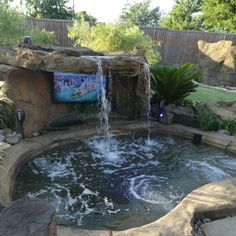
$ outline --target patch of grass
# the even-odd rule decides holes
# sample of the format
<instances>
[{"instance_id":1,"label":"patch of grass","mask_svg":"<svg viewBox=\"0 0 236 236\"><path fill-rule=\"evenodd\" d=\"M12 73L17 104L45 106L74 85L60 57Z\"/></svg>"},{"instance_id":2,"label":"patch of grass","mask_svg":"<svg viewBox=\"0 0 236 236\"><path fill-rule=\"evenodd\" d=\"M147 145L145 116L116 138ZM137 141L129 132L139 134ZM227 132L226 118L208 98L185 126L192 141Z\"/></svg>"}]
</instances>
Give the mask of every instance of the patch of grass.
<instances>
[{"instance_id":1,"label":"patch of grass","mask_svg":"<svg viewBox=\"0 0 236 236\"><path fill-rule=\"evenodd\" d=\"M197 91L190 94L187 98L193 101L206 102L226 101L236 101L236 92L229 91L212 87L204 87L206 86L199 85L196 90L198 90Z\"/></svg>"}]
</instances>

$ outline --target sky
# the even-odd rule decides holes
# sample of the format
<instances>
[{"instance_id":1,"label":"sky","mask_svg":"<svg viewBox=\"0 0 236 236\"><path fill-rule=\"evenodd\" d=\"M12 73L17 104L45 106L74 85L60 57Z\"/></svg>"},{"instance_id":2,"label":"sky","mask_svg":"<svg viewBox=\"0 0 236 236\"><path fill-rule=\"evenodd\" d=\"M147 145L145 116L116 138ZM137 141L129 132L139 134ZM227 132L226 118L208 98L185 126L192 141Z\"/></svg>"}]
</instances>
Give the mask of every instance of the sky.
<instances>
[{"instance_id":1,"label":"sky","mask_svg":"<svg viewBox=\"0 0 236 236\"><path fill-rule=\"evenodd\" d=\"M98 19L98 20L103 22L112 21L118 20L119 16L121 13L122 9L127 1L128 0L74 0L75 6L75 11L85 11ZM166 13L170 10L174 3L174 0L152 0L152 6L153 8L159 6L161 11ZM69 6L73 7L73 0L69 0ZM136 0L136 2L142 2L142 0Z\"/></svg>"}]
</instances>

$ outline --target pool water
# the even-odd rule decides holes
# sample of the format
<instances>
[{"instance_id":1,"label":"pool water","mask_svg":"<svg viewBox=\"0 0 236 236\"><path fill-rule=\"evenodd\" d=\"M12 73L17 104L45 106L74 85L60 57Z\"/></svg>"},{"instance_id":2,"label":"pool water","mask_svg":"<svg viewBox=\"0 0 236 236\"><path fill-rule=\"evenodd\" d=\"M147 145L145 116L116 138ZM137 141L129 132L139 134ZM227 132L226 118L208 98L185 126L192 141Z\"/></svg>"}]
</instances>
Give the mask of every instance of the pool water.
<instances>
[{"instance_id":1,"label":"pool water","mask_svg":"<svg viewBox=\"0 0 236 236\"><path fill-rule=\"evenodd\" d=\"M49 200L56 207L57 223L89 229L108 229L121 230L146 224L154 221L166 214L172 209L192 190L204 184L229 178L235 176L236 159L233 155L227 154L220 150L203 145L195 146L189 141L175 137L151 135L149 139L143 134L134 134L109 138L95 137L68 145L55 148L39 155L33 160L25 164L17 177L13 199L24 197L37 197Z\"/></svg>"}]
</instances>

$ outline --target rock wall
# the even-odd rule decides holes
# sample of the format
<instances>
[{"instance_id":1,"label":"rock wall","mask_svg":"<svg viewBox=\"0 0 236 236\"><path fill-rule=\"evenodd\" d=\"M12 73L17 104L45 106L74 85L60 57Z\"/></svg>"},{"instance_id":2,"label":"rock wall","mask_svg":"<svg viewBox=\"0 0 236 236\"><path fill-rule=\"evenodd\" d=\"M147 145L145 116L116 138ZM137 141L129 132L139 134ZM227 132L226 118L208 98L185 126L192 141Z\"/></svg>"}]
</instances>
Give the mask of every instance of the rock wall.
<instances>
[{"instance_id":1,"label":"rock wall","mask_svg":"<svg viewBox=\"0 0 236 236\"><path fill-rule=\"evenodd\" d=\"M42 51L42 48L33 49L21 47L0 47L0 80L7 82L6 96L14 102L14 109L23 108L25 111L25 117L24 128L25 136L31 136L32 132L37 132L45 126L48 120L70 113L73 104L54 103L52 99L53 76L52 72L57 71L77 73L96 74L98 66L95 58L91 57L87 57L88 50L85 57L83 55L84 51L66 49L53 51L52 49ZM112 110L117 113L130 119L136 119L146 115L148 103L148 83L145 77L145 64L142 58L126 56L120 56L103 57L99 57L105 74L109 75L112 85L111 93L112 105Z\"/></svg>"},{"instance_id":2,"label":"rock wall","mask_svg":"<svg viewBox=\"0 0 236 236\"><path fill-rule=\"evenodd\" d=\"M218 86L227 86L236 87L236 46L230 41L223 40L215 43L210 43L200 40L198 43L199 53L198 64L203 73L202 80L203 84Z\"/></svg>"},{"instance_id":3,"label":"rock wall","mask_svg":"<svg viewBox=\"0 0 236 236\"><path fill-rule=\"evenodd\" d=\"M14 109L21 108L25 109L25 114L24 131L26 136L31 136L32 132L41 130L48 120L54 117L69 113L70 109L70 105L62 104L57 104L53 103L51 93L52 89L50 85L50 73L39 71L34 71L22 69L10 66L6 66L1 66L0 76L0 80L7 82L7 86L8 88L6 93L7 97L11 99L14 103ZM3 67L5 67L5 72L3 72Z\"/></svg>"}]
</instances>

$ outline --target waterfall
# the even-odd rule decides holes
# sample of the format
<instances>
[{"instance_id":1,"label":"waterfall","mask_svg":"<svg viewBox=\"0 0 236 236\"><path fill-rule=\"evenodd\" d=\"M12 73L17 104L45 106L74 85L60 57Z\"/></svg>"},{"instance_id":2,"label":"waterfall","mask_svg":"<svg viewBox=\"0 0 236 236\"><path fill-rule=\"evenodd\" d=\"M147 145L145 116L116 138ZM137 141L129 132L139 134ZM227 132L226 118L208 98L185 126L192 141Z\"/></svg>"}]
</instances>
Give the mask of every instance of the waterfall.
<instances>
[{"instance_id":1,"label":"waterfall","mask_svg":"<svg viewBox=\"0 0 236 236\"><path fill-rule=\"evenodd\" d=\"M143 66L144 72L144 78L147 82L147 88L145 92L146 95L147 93L147 107L146 116L147 122L148 136L148 140L150 140L149 136L150 132L150 120L151 104L151 78L150 74L149 65L146 63L144 63L144 68Z\"/></svg>"},{"instance_id":2,"label":"waterfall","mask_svg":"<svg viewBox=\"0 0 236 236\"><path fill-rule=\"evenodd\" d=\"M111 103L107 97L107 93L106 88L108 87L107 84L107 83L111 82L108 80L107 82L107 79L103 72L102 61L101 57L96 60L98 66L97 75L96 73L97 78L98 88L98 98L100 110L99 113L100 126L98 132L106 137L109 137L109 114L111 110Z\"/></svg>"}]
</instances>

